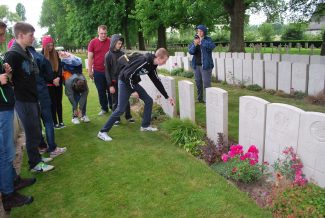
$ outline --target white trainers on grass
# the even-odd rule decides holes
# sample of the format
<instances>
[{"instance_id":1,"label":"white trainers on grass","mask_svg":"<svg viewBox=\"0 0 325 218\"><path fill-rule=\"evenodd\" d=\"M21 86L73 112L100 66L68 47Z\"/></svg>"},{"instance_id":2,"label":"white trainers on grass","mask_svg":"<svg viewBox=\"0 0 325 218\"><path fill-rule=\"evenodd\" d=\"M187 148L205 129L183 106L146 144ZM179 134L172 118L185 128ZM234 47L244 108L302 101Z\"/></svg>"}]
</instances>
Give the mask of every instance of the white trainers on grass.
<instances>
[{"instance_id":1,"label":"white trainers on grass","mask_svg":"<svg viewBox=\"0 0 325 218\"><path fill-rule=\"evenodd\" d=\"M142 127L141 126L140 131L148 131L153 132L158 131L158 129L154 127L150 126L146 127Z\"/></svg>"},{"instance_id":2,"label":"white trainers on grass","mask_svg":"<svg viewBox=\"0 0 325 218\"><path fill-rule=\"evenodd\" d=\"M50 157L46 158L48 157L42 157L41 160L45 163L47 163L53 160L54 159Z\"/></svg>"},{"instance_id":3,"label":"white trainers on grass","mask_svg":"<svg viewBox=\"0 0 325 218\"><path fill-rule=\"evenodd\" d=\"M38 163L35 167L31 169L31 172L46 172L50 171L54 169L54 166L50 165L47 164L41 161L41 162Z\"/></svg>"},{"instance_id":4,"label":"white trainers on grass","mask_svg":"<svg viewBox=\"0 0 325 218\"><path fill-rule=\"evenodd\" d=\"M80 122L78 118L79 117L76 117L72 118L72 123L75 124L80 124Z\"/></svg>"},{"instance_id":5,"label":"white trainers on grass","mask_svg":"<svg viewBox=\"0 0 325 218\"><path fill-rule=\"evenodd\" d=\"M81 121L86 123L89 122L90 122L90 120L87 115L85 115L79 119L81 120Z\"/></svg>"},{"instance_id":6,"label":"white trainers on grass","mask_svg":"<svg viewBox=\"0 0 325 218\"><path fill-rule=\"evenodd\" d=\"M107 113L107 111L101 110L98 114L98 116L101 116Z\"/></svg>"},{"instance_id":7,"label":"white trainers on grass","mask_svg":"<svg viewBox=\"0 0 325 218\"><path fill-rule=\"evenodd\" d=\"M66 152L67 148L65 147L56 147L56 149L54 151L50 152L50 158L54 158Z\"/></svg>"},{"instance_id":8,"label":"white trainers on grass","mask_svg":"<svg viewBox=\"0 0 325 218\"><path fill-rule=\"evenodd\" d=\"M109 136L108 135L106 132L98 132L98 133L97 137L102 140L105 141L110 141L113 139Z\"/></svg>"}]
</instances>

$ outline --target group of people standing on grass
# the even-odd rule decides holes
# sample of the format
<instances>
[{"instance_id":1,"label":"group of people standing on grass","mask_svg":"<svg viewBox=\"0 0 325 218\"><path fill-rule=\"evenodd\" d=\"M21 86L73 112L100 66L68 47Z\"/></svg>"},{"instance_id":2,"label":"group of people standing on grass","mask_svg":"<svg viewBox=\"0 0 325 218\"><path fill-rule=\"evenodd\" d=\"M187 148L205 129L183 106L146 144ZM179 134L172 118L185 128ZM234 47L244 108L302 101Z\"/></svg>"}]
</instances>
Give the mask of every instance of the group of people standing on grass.
<instances>
[{"instance_id":1,"label":"group of people standing on grass","mask_svg":"<svg viewBox=\"0 0 325 218\"><path fill-rule=\"evenodd\" d=\"M67 151L66 147L59 147L55 141L54 129L65 128L62 116L62 106L63 84L65 85L65 92L72 106L72 124L91 121L86 114L87 97L89 91L86 79L82 73L82 66L81 59L67 52L56 52L54 45L54 40L49 36L44 36L42 40L42 52L38 53L33 46L35 29L30 24L23 22L17 22L12 29L16 38L9 43L9 49L1 63L0 80L0 190L5 210L31 203L34 198L20 194L16 191L35 183L35 178L24 179L17 175L13 165L14 156L13 125L14 110L16 111L25 131L29 167L32 172L46 172L51 170L55 167L46 163ZM175 100L169 96L159 78L157 72L157 66L164 65L170 57L166 49L160 48L153 54L125 54L122 50L124 39L120 34L114 34L111 38L107 37L107 29L106 25L99 25L98 30L98 37L91 40L88 46L88 72L90 79L94 80L98 94L101 109L98 115L103 115L112 109L112 114L96 136L100 139L106 141L112 140L108 133L113 126L120 124L120 117L125 111L125 118L130 123L134 123L130 110L129 97L133 95L143 100L145 104L140 131L157 131L158 129L150 125L153 100L139 83L142 75L148 75L155 86L171 105L175 105ZM193 65L198 92L198 101L204 102L202 83L204 88L209 87L211 82L211 72L213 65L211 54L214 46L210 38L206 36L207 28L200 24L197 28L197 35L189 47L189 52L194 56ZM0 43L4 42L6 31L6 24L0 21ZM43 137L41 119L45 128L46 141ZM49 157L42 157L41 154L48 151Z\"/></svg>"}]
</instances>

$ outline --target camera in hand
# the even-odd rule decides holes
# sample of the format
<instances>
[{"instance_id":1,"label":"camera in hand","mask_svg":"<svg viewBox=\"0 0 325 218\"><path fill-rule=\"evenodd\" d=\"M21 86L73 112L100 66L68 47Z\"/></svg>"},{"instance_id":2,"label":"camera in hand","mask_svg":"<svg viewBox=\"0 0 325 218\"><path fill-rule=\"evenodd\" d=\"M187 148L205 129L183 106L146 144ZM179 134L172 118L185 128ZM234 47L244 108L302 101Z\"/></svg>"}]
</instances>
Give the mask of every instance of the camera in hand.
<instances>
[{"instance_id":1,"label":"camera in hand","mask_svg":"<svg viewBox=\"0 0 325 218\"><path fill-rule=\"evenodd\" d=\"M194 39L199 39L200 37L196 34L195 33Z\"/></svg>"}]
</instances>

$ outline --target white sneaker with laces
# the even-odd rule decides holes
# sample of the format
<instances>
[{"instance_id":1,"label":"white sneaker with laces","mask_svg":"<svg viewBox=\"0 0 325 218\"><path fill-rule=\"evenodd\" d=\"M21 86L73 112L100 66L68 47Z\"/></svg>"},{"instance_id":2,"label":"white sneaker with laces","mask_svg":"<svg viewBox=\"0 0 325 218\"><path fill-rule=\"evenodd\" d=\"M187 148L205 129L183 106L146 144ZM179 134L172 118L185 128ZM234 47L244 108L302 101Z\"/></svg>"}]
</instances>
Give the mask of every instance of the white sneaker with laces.
<instances>
[{"instance_id":1,"label":"white sneaker with laces","mask_svg":"<svg viewBox=\"0 0 325 218\"><path fill-rule=\"evenodd\" d=\"M35 167L31 169L31 172L46 172L54 169L54 166L50 165L47 164L41 161L41 162L38 163Z\"/></svg>"},{"instance_id":2,"label":"white sneaker with laces","mask_svg":"<svg viewBox=\"0 0 325 218\"><path fill-rule=\"evenodd\" d=\"M42 157L41 160L45 163L47 163L53 160L53 158L49 157L50 158Z\"/></svg>"},{"instance_id":3,"label":"white sneaker with laces","mask_svg":"<svg viewBox=\"0 0 325 218\"><path fill-rule=\"evenodd\" d=\"M107 111L102 110L97 114L100 116L101 116L107 113Z\"/></svg>"},{"instance_id":4,"label":"white sneaker with laces","mask_svg":"<svg viewBox=\"0 0 325 218\"><path fill-rule=\"evenodd\" d=\"M109 136L108 135L106 132L98 132L98 133L97 137L102 140L105 141L110 141L113 139Z\"/></svg>"},{"instance_id":5,"label":"white sneaker with laces","mask_svg":"<svg viewBox=\"0 0 325 218\"><path fill-rule=\"evenodd\" d=\"M76 117L72 118L72 123L75 124L80 124L80 122L78 118L79 117Z\"/></svg>"},{"instance_id":6,"label":"white sneaker with laces","mask_svg":"<svg viewBox=\"0 0 325 218\"><path fill-rule=\"evenodd\" d=\"M140 131L148 131L153 132L158 131L158 129L154 127L150 126L146 127L142 127L141 126Z\"/></svg>"},{"instance_id":7,"label":"white sneaker with laces","mask_svg":"<svg viewBox=\"0 0 325 218\"><path fill-rule=\"evenodd\" d=\"M80 120L87 123L88 122L90 122L90 120L87 115L84 115L83 118L82 116Z\"/></svg>"}]
</instances>

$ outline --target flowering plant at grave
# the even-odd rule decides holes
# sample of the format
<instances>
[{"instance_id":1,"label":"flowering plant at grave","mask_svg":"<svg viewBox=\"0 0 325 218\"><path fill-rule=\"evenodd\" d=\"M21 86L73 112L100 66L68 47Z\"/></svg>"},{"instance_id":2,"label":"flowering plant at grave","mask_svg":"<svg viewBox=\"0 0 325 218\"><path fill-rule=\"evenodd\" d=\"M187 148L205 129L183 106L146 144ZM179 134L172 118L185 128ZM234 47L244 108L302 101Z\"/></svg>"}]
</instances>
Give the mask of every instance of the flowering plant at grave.
<instances>
[{"instance_id":1,"label":"flowering plant at grave","mask_svg":"<svg viewBox=\"0 0 325 218\"><path fill-rule=\"evenodd\" d=\"M292 182L293 185L303 186L304 185L308 182L306 178L302 171L303 165L300 159L292 147L286 147L282 153L284 154L284 158L280 159L280 158L277 159L272 166L277 174L279 174L283 176L287 179Z\"/></svg>"},{"instance_id":2,"label":"flowering plant at grave","mask_svg":"<svg viewBox=\"0 0 325 218\"><path fill-rule=\"evenodd\" d=\"M234 145L230 146L230 149L228 153L224 153L221 158L224 162L219 169L219 166L217 170L221 175L227 178L232 180L247 183L253 182L261 179L267 167L267 163L259 164L258 162L259 152L255 145L251 145L245 154L242 146L238 144L239 145Z\"/></svg>"}]
</instances>

